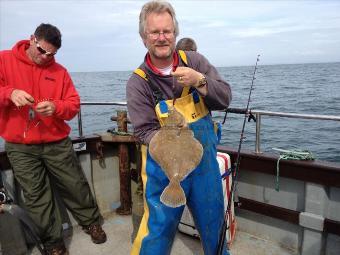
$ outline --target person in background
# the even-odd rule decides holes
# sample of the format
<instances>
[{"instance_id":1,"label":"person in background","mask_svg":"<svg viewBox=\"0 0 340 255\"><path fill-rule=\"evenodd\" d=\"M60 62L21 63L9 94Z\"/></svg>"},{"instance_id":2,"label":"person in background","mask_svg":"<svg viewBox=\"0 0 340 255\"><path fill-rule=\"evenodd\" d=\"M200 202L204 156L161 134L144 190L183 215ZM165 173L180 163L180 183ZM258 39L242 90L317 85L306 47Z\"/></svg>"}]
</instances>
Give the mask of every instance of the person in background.
<instances>
[{"instance_id":1,"label":"person in background","mask_svg":"<svg viewBox=\"0 0 340 255\"><path fill-rule=\"evenodd\" d=\"M202 159L198 167L181 182L187 198L187 204L191 211L200 235L205 254L216 254L220 230L223 223L224 213L224 203L220 173L216 155L217 136L214 129L214 125L210 114L210 110L220 110L228 107L232 97L229 84L222 80L215 67L202 55L193 51L176 51L175 44L179 31L174 8L166 1L152 1L145 4L142 8L139 19L139 32L145 46L148 50L143 62L135 71L128 80L126 90L128 111L134 130L134 134L144 144L142 148L142 170L143 188L145 200L143 217L136 237L132 247L131 254L170 254L172 245L183 210L184 206L174 208L164 205L160 200L160 196L164 189L170 182L160 166L151 157L147 147L151 139L160 128L162 123L166 117L168 107L174 105L177 111L183 114L196 139L202 144L204 150ZM229 254L227 249L223 249L223 254Z\"/></svg>"},{"instance_id":2,"label":"person in background","mask_svg":"<svg viewBox=\"0 0 340 255\"><path fill-rule=\"evenodd\" d=\"M186 37L179 40L176 45L176 50L191 51L197 51L197 46L195 42L192 38L191 38Z\"/></svg>"},{"instance_id":3,"label":"person in background","mask_svg":"<svg viewBox=\"0 0 340 255\"><path fill-rule=\"evenodd\" d=\"M41 232L40 237L48 254L59 255L68 253L63 242L61 214L56 202L55 192L61 197L66 207L77 221L91 237L94 243L102 243L106 241L106 235L100 224L100 212L92 196L90 189L74 151L72 143L69 137L70 127L64 122L70 120L78 113L80 106L80 99L69 74L66 69L55 61L55 56L61 46L61 34L58 28L49 24L40 24L30 39L20 41L10 50L4 50L0 52L0 135L5 141L5 148L15 176L23 191L27 211Z\"/></svg>"}]
</instances>

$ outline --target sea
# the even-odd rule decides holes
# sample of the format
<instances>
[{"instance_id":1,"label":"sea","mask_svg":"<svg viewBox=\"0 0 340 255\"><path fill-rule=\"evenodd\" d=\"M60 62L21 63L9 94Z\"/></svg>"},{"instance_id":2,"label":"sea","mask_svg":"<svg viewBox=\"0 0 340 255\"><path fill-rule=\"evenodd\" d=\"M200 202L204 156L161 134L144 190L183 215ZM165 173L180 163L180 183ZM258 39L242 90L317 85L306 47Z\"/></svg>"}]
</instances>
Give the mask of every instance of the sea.
<instances>
[{"instance_id":1,"label":"sea","mask_svg":"<svg viewBox=\"0 0 340 255\"><path fill-rule=\"evenodd\" d=\"M335 63L290 64L270 65L257 65L249 109L258 110L291 113L340 116L340 62ZM340 121L301 119L273 116L261 116L260 147L261 151L273 154L279 154L274 148L293 150L306 150L312 153L316 159L340 163ZM133 71L110 71L108 72L78 72L70 73L83 102L126 102L126 82ZM221 67L217 68L222 78L231 85L233 96L230 108L246 108L254 71L254 66L242 66L238 67ZM82 113L82 127L84 135L99 134L116 127L115 122L111 121L111 117L116 115L118 110L127 110L124 106L101 105L97 106L89 105L83 105L81 109ZM240 141L240 136L244 119L244 114L238 114L228 113L225 122L222 126L222 135L221 144L238 149ZM255 151L255 133L256 123L252 121L246 122L244 134L246 138L242 141L241 149ZM77 117L68 123L72 128L71 136L79 136ZM215 121L222 123L225 116L224 112L214 112L211 113ZM133 128L129 126L129 132Z\"/></svg>"}]
</instances>

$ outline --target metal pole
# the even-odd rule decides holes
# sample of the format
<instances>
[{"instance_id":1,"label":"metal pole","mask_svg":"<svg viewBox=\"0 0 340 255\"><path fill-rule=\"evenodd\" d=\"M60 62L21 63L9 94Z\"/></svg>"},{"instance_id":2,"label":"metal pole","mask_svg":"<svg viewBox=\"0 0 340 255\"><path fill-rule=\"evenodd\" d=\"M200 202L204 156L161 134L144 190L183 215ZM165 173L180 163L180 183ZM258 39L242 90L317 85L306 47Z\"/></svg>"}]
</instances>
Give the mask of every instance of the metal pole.
<instances>
[{"instance_id":1,"label":"metal pole","mask_svg":"<svg viewBox=\"0 0 340 255\"><path fill-rule=\"evenodd\" d=\"M116 213L122 215L127 215L131 214L132 210L131 187L131 176L130 167L129 154L128 145L124 143L120 143L118 147L119 153L119 165L120 187L120 199L121 203L120 207L116 209ZM117 111L117 124L119 132L127 132L127 111Z\"/></svg>"},{"instance_id":2,"label":"metal pole","mask_svg":"<svg viewBox=\"0 0 340 255\"><path fill-rule=\"evenodd\" d=\"M81 106L79 110L77 117L78 115L78 131L79 137L83 137L82 123L82 119L81 108Z\"/></svg>"},{"instance_id":3,"label":"metal pole","mask_svg":"<svg viewBox=\"0 0 340 255\"><path fill-rule=\"evenodd\" d=\"M260 113L256 113L256 134L255 151L257 153L261 153L261 148L260 150L261 144L260 134L261 130L261 115Z\"/></svg>"}]
</instances>

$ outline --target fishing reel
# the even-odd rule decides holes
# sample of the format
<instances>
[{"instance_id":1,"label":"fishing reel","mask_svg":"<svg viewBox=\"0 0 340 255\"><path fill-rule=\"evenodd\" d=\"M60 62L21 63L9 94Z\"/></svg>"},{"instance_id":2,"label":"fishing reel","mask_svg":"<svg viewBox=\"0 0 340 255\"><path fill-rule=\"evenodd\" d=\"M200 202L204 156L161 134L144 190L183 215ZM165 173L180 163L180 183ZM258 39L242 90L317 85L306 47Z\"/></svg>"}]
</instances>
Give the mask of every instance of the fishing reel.
<instances>
[{"instance_id":1,"label":"fishing reel","mask_svg":"<svg viewBox=\"0 0 340 255\"><path fill-rule=\"evenodd\" d=\"M0 205L5 204L9 204L13 202L13 201L8 195L5 188L2 177L1 170L2 172L1 165L0 167Z\"/></svg>"},{"instance_id":2,"label":"fishing reel","mask_svg":"<svg viewBox=\"0 0 340 255\"><path fill-rule=\"evenodd\" d=\"M0 205L3 204L9 204L13 201L12 200L6 193L4 189L0 189Z\"/></svg>"},{"instance_id":3,"label":"fishing reel","mask_svg":"<svg viewBox=\"0 0 340 255\"><path fill-rule=\"evenodd\" d=\"M252 113L250 109L249 111L248 117L248 121L249 123L252 119L255 123L256 122L256 118Z\"/></svg>"}]
</instances>

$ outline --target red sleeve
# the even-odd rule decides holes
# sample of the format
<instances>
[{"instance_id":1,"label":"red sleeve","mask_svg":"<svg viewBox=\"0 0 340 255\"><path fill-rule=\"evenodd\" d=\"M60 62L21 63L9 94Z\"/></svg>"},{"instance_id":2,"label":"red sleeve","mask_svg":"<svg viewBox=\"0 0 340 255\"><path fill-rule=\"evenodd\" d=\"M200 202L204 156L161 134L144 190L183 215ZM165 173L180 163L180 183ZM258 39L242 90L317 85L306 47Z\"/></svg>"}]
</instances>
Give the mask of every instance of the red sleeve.
<instances>
[{"instance_id":1,"label":"red sleeve","mask_svg":"<svg viewBox=\"0 0 340 255\"><path fill-rule=\"evenodd\" d=\"M7 105L11 103L10 96L11 94L14 89L13 87L6 84L5 73L4 65L2 56L0 54L0 106L2 107Z\"/></svg>"},{"instance_id":2,"label":"red sleeve","mask_svg":"<svg viewBox=\"0 0 340 255\"><path fill-rule=\"evenodd\" d=\"M63 87L62 98L59 100L55 100L54 102L56 107L55 116L61 119L66 120L70 120L79 112L80 106L80 98L78 93L76 90L72 80L70 76L67 71L65 71L65 75L63 83Z\"/></svg>"}]
</instances>

